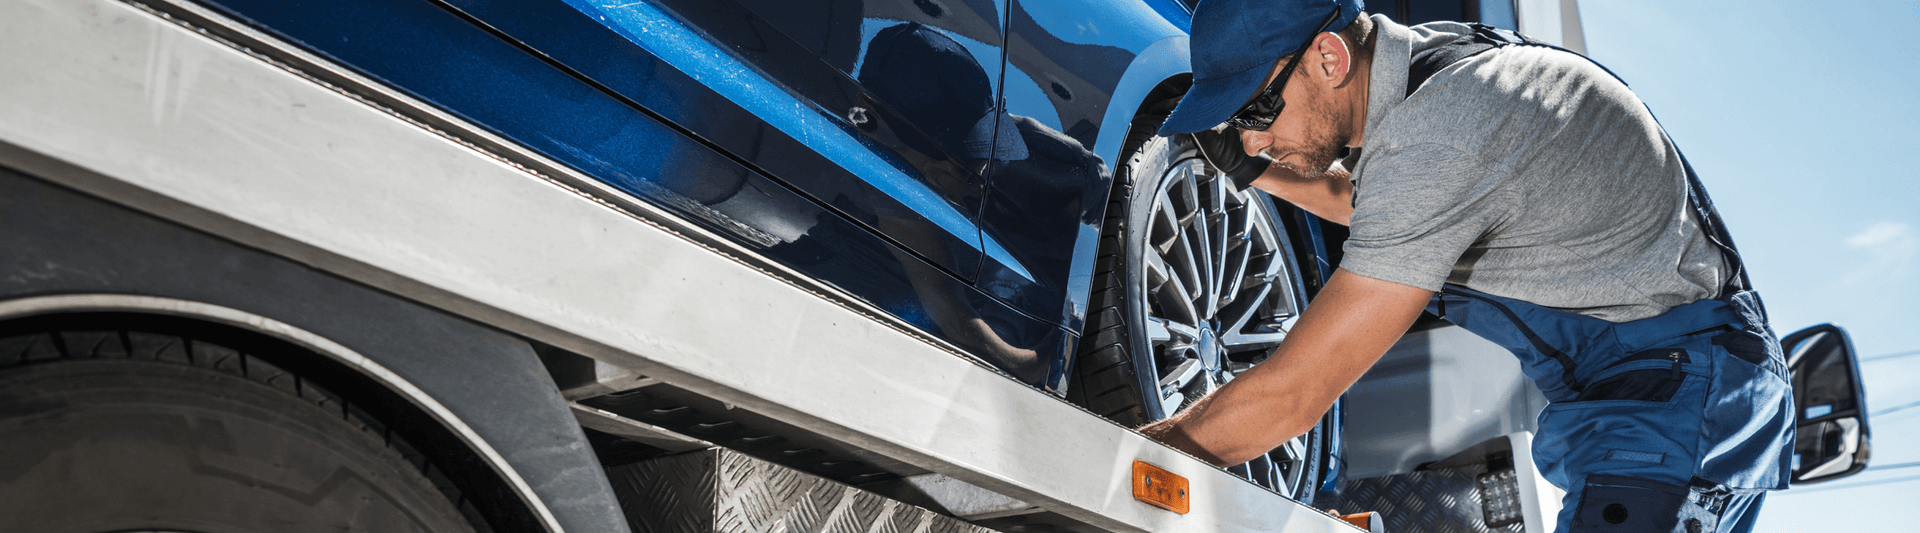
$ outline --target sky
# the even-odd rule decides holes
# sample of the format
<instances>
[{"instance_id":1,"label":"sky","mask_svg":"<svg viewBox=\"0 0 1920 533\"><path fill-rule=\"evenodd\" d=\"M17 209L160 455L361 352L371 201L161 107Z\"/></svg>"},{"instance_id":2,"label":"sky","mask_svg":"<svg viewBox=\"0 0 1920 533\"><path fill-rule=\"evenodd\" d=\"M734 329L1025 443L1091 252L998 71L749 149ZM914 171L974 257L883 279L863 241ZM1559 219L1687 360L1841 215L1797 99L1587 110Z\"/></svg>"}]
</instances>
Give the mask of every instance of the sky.
<instances>
[{"instance_id":1,"label":"sky","mask_svg":"<svg viewBox=\"0 0 1920 533\"><path fill-rule=\"evenodd\" d=\"M1871 531L1920 531L1912 509L1920 499L1920 325L1920 235L1920 171L1910 165L1920 146L1920 40L1908 37L1920 22L1920 0L1873 0L1838 2L1747 0L1584 0L1580 7L1589 55L1621 76L1646 101L1695 167L1722 214L1767 305L1773 327L1782 336L1811 325L1830 322L1848 330L1861 357L1874 448L1869 470L1852 477L1775 493L1766 502L1756 532Z\"/></svg>"}]
</instances>

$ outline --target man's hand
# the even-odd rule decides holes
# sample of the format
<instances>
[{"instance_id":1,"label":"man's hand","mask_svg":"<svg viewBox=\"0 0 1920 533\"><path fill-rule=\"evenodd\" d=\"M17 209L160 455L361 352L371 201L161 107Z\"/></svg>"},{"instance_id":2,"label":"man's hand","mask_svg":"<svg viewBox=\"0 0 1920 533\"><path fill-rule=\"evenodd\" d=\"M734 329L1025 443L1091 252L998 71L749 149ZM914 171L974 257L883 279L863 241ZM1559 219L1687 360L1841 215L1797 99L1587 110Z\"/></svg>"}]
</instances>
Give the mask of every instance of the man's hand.
<instances>
[{"instance_id":1,"label":"man's hand","mask_svg":"<svg viewBox=\"0 0 1920 533\"><path fill-rule=\"evenodd\" d=\"M1179 414L1141 429L1143 434L1222 467L1248 461L1311 429L1325 411L1408 329L1430 298L1433 291L1365 277L1340 269L1336 273L1269 359L1249 370Z\"/></svg>"},{"instance_id":2,"label":"man's hand","mask_svg":"<svg viewBox=\"0 0 1920 533\"><path fill-rule=\"evenodd\" d=\"M1256 179L1266 172L1272 161L1263 155L1248 155L1244 147L1239 132L1225 125L1221 125L1209 130L1191 133L1203 157L1213 166L1225 174L1236 187L1236 190L1243 190L1252 185Z\"/></svg>"}]
</instances>

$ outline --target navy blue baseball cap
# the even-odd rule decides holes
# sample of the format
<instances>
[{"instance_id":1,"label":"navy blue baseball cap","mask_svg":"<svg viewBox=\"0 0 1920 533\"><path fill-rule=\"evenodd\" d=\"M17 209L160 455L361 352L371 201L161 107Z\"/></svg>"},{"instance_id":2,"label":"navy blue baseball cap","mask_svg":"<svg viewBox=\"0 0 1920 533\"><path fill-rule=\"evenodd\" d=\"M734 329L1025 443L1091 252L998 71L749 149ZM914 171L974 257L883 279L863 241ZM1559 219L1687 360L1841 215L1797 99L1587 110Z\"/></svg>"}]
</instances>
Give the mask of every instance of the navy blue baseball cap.
<instances>
[{"instance_id":1,"label":"navy blue baseball cap","mask_svg":"<svg viewBox=\"0 0 1920 533\"><path fill-rule=\"evenodd\" d=\"M1276 59L1299 51L1310 35L1335 9L1341 12L1327 31L1338 31L1352 22L1363 8L1362 0L1203 0L1198 5L1192 18L1191 61L1194 71L1194 84L1160 129L1159 134L1194 132L1209 129L1226 121L1260 90Z\"/></svg>"}]
</instances>

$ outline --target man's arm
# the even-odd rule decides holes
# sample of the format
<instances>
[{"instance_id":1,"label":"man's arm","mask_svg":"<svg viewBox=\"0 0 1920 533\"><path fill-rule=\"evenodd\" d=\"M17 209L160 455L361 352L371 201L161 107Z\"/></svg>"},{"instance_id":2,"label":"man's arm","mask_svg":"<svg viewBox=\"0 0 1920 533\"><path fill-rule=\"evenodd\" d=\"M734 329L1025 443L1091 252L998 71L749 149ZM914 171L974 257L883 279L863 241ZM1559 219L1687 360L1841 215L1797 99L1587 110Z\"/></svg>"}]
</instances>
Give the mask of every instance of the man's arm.
<instances>
[{"instance_id":1,"label":"man's arm","mask_svg":"<svg viewBox=\"0 0 1920 533\"><path fill-rule=\"evenodd\" d=\"M1352 212L1352 185L1348 171L1336 164L1317 179L1306 179L1282 165L1271 165L1253 182L1252 186L1280 198L1321 218L1344 226L1349 225Z\"/></svg>"},{"instance_id":2,"label":"man's arm","mask_svg":"<svg viewBox=\"0 0 1920 533\"><path fill-rule=\"evenodd\" d=\"M1272 160L1262 155L1248 152L1242 140L1242 133L1223 126L1189 134L1208 163L1225 174L1237 187L1254 187L1285 200L1322 218L1343 225L1348 225L1352 212L1352 185L1349 172L1337 164L1315 179L1306 178L1286 167L1273 164Z\"/></svg>"},{"instance_id":3,"label":"man's arm","mask_svg":"<svg viewBox=\"0 0 1920 533\"><path fill-rule=\"evenodd\" d=\"M1141 429L1143 434L1223 467L1248 461L1311 429L1323 413L1409 328L1430 298L1433 291L1365 277L1340 269L1334 275L1268 360L1241 374L1225 386L1179 414Z\"/></svg>"}]
</instances>

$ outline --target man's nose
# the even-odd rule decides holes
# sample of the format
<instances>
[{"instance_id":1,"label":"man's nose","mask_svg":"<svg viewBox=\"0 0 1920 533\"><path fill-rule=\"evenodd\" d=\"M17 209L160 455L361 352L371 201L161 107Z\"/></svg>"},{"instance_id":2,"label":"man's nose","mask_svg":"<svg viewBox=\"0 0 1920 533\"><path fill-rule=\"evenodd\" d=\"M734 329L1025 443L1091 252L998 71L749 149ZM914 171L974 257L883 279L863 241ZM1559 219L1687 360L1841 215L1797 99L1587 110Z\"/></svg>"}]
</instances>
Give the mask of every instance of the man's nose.
<instances>
[{"instance_id":1,"label":"man's nose","mask_svg":"<svg viewBox=\"0 0 1920 533\"><path fill-rule=\"evenodd\" d=\"M1241 136L1244 150L1248 156L1256 156L1264 152L1272 143L1272 137L1266 131L1257 131L1235 128Z\"/></svg>"}]
</instances>

